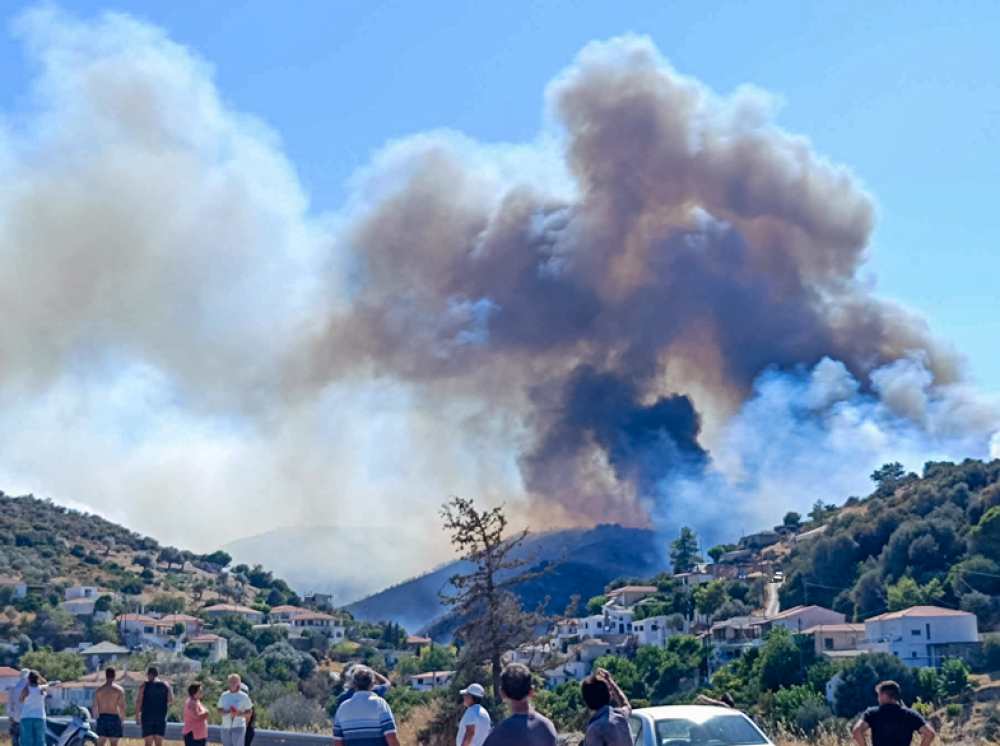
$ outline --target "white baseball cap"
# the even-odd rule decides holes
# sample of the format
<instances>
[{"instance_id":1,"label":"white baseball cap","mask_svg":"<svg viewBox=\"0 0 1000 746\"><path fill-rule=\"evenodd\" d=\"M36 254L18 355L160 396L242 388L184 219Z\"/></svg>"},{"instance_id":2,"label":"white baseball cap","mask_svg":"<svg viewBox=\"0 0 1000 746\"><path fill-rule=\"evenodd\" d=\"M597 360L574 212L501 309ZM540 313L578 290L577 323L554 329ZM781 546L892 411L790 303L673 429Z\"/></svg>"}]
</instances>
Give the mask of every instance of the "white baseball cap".
<instances>
[{"instance_id":1,"label":"white baseball cap","mask_svg":"<svg viewBox=\"0 0 1000 746\"><path fill-rule=\"evenodd\" d=\"M477 697L485 697L485 692L484 687L477 683L473 683L465 689L461 690L460 694L464 695L468 694Z\"/></svg>"}]
</instances>

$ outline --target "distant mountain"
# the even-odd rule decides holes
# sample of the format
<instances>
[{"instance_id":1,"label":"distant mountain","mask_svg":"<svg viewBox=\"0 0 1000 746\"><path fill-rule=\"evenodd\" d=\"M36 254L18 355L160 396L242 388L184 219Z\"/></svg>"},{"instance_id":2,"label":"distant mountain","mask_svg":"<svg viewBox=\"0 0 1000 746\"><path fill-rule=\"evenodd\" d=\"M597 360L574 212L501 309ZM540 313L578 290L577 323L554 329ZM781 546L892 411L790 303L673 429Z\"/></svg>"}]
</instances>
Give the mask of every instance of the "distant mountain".
<instances>
[{"instance_id":1,"label":"distant mountain","mask_svg":"<svg viewBox=\"0 0 1000 746\"><path fill-rule=\"evenodd\" d=\"M590 597L602 594L608 582L620 577L649 577L668 568L661 553L659 536L651 530L625 528L615 525L603 525L590 530L576 529L531 535L519 552L522 557L534 556L533 569L563 560L554 571L517 588L524 607L532 609L549 597L548 610L560 614L570 602L573 595L579 595L584 605ZM446 609L441 605L437 593L448 585L448 578L458 572L467 572L470 566L467 562L455 562L349 605L348 610L358 618L397 621L410 631L423 630L437 639L448 639L455 621L445 619Z\"/></svg>"},{"instance_id":2,"label":"distant mountain","mask_svg":"<svg viewBox=\"0 0 1000 746\"><path fill-rule=\"evenodd\" d=\"M232 555L234 564L261 564L282 578L301 594L313 591L332 594L335 605L343 605L432 569L433 564L421 554L422 540L395 529L338 527L326 526L275 529L261 534L236 540L225 545L222 549Z\"/></svg>"}]
</instances>

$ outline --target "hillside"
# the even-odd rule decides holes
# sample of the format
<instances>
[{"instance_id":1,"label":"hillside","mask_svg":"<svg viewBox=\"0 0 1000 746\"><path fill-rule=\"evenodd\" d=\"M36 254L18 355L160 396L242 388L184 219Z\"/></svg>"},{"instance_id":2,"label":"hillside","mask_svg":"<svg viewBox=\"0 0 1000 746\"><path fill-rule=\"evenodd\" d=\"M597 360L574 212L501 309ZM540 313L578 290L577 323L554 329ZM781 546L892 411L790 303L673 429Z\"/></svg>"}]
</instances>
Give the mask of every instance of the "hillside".
<instances>
[{"instance_id":1,"label":"hillside","mask_svg":"<svg viewBox=\"0 0 1000 746\"><path fill-rule=\"evenodd\" d=\"M784 561L786 581L780 592L783 608L809 602L831 607L857 620L911 605L934 604L971 611L978 616L981 630L998 629L1000 619L1000 459L987 463L969 460L959 464L928 462L920 475L904 473L898 464L885 466L872 476L878 487L868 498L850 498L843 508L830 511L823 537L798 545Z\"/></svg>"},{"instance_id":2,"label":"hillside","mask_svg":"<svg viewBox=\"0 0 1000 746\"><path fill-rule=\"evenodd\" d=\"M389 530L370 527L342 527L322 526L277 529L228 543L221 548L231 555L236 563L260 564L270 569L301 593L316 591L332 595L334 604L339 606L352 602L431 569L433 564L420 554L421 542L397 529Z\"/></svg>"},{"instance_id":3,"label":"hillside","mask_svg":"<svg viewBox=\"0 0 1000 746\"><path fill-rule=\"evenodd\" d=\"M604 525L590 530L578 529L530 535L518 555L523 558L534 557L534 566L562 561L554 571L518 588L524 607L533 608L550 596L548 610L559 614L570 602L572 595L579 595L584 603L591 597L601 594L607 584L619 577L651 576L666 569L657 533L649 530L623 528L616 525ZM375 620L387 619L398 622L409 629L427 629L441 639L450 635L449 625L430 627L445 614L437 595L454 573L467 571L467 563L455 562L349 605L347 609L357 617Z\"/></svg>"}]
</instances>

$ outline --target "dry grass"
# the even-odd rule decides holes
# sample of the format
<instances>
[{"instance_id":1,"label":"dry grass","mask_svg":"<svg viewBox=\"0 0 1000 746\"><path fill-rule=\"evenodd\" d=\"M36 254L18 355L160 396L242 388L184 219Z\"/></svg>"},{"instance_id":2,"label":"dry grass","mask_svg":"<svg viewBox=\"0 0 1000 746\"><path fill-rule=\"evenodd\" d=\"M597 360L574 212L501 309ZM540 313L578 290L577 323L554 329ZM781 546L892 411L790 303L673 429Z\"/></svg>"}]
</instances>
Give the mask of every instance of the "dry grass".
<instances>
[{"instance_id":1,"label":"dry grass","mask_svg":"<svg viewBox=\"0 0 1000 746\"><path fill-rule=\"evenodd\" d=\"M411 715L406 722L397 723L397 733L401 746L414 746L418 743L417 735L422 729L426 728L438 713L439 705L435 702L430 705L414 707Z\"/></svg>"}]
</instances>

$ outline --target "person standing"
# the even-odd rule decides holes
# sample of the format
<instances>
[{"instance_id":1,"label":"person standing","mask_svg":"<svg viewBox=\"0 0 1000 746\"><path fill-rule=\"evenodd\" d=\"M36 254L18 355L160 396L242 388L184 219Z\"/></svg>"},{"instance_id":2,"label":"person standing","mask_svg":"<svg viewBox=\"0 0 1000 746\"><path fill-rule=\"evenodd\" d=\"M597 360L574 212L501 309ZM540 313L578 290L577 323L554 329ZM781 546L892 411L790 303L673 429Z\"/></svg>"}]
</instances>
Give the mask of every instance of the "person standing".
<instances>
[{"instance_id":1,"label":"person standing","mask_svg":"<svg viewBox=\"0 0 1000 746\"><path fill-rule=\"evenodd\" d=\"M146 746L162 746L165 733L168 708L173 701L173 695L171 687L165 682L159 679L158 670L155 666L149 666L147 673L147 681L143 683L138 692L136 703L136 721L141 727L141 733Z\"/></svg>"},{"instance_id":2,"label":"person standing","mask_svg":"<svg viewBox=\"0 0 1000 746\"><path fill-rule=\"evenodd\" d=\"M910 746L913 734L919 732L922 738L919 746L930 746L937 734L920 714L901 704L899 685L893 681L884 681L877 685L876 690L879 706L867 709L853 728L853 737L858 746L867 746L865 733L870 730L872 734L872 746Z\"/></svg>"},{"instance_id":3,"label":"person standing","mask_svg":"<svg viewBox=\"0 0 1000 746\"><path fill-rule=\"evenodd\" d=\"M18 697L21 704L20 721L20 740L21 746L45 746L45 701L47 693L47 682L37 671L31 670L28 676L27 684Z\"/></svg>"},{"instance_id":4,"label":"person standing","mask_svg":"<svg viewBox=\"0 0 1000 746\"><path fill-rule=\"evenodd\" d=\"M598 668L593 676L586 677L581 684L582 697L591 715L586 731L584 746L632 746L633 740L628 724L632 709L623 692L606 669ZM611 707L612 697L618 707Z\"/></svg>"},{"instance_id":5,"label":"person standing","mask_svg":"<svg viewBox=\"0 0 1000 746\"><path fill-rule=\"evenodd\" d=\"M531 707L530 701L534 694L531 671L522 664L511 664L505 667L501 675L501 696L510 709L511 715L493 729L485 741L483 746L556 746L558 739L557 733L551 721L534 711Z\"/></svg>"},{"instance_id":6,"label":"person standing","mask_svg":"<svg viewBox=\"0 0 1000 746\"><path fill-rule=\"evenodd\" d=\"M116 683L117 673L115 667L108 667L105 672L106 682L94 693L93 714L96 719L96 732L98 736L98 746L104 746L110 741L111 746L116 746L123 735L123 725L126 714L126 701L124 689Z\"/></svg>"},{"instance_id":7,"label":"person standing","mask_svg":"<svg viewBox=\"0 0 1000 746\"><path fill-rule=\"evenodd\" d=\"M358 666L353 670L352 685L355 693L338 707L334 719L334 743L338 746L399 746L394 718L388 703L373 691L375 675L371 669L365 666Z\"/></svg>"},{"instance_id":8,"label":"person standing","mask_svg":"<svg viewBox=\"0 0 1000 746\"><path fill-rule=\"evenodd\" d=\"M489 714L482 705L485 694L484 688L479 683L474 683L460 692L461 693L466 710L460 723L455 746L482 746L488 735L491 727L491 720Z\"/></svg>"},{"instance_id":9,"label":"person standing","mask_svg":"<svg viewBox=\"0 0 1000 746\"><path fill-rule=\"evenodd\" d=\"M223 746L243 746L245 741L247 720L253 711L253 704L248 694L241 689L241 677L236 674L231 674L228 678L228 690L221 695L217 705L222 718L221 730Z\"/></svg>"},{"instance_id":10,"label":"person standing","mask_svg":"<svg viewBox=\"0 0 1000 746\"><path fill-rule=\"evenodd\" d=\"M20 670L20 680L8 691L8 702L9 730L12 742L12 746L20 746L20 724L22 705L20 698L21 692L27 687L30 670L26 668Z\"/></svg>"},{"instance_id":11,"label":"person standing","mask_svg":"<svg viewBox=\"0 0 1000 746\"><path fill-rule=\"evenodd\" d=\"M184 723L182 733L186 746L206 746L208 733L208 723L209 711L202 702L204 695L204 689L201 683L195 682L188 687L189 698L185 704L184 713Z\"/></svg>"}]
</instances>

